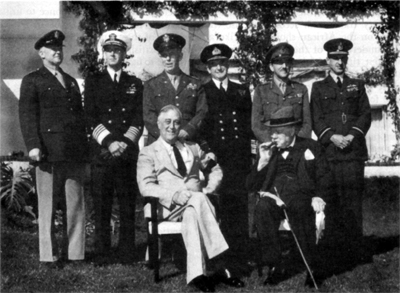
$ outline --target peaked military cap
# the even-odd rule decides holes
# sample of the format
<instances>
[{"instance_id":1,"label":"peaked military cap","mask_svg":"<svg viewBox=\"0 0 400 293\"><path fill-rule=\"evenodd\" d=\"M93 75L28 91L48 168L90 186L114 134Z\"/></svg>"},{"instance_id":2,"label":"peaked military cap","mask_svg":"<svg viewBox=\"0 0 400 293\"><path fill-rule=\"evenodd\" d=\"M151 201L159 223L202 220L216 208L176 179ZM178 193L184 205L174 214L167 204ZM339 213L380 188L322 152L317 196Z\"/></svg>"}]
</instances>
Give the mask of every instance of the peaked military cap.
<instances>
[{"instance_id":1,"label":"peaked military cap","mask_svg":"<svg viewBox=\"0 0 400 293\"><path fill-rule=\"evenodd\" d=\"M177 49L175 48L181 49L185 46L186 42L184 38L182 36L175 34L163 34L156 39L153 44L154 49L160 53L161 53L166 49Z\"/></svg>"},{"instance_id":2,"label":"peaked military cap","mask_svg":"<svg viewBox=\"0 0 400 293\"><path fill-rule=\"evenodd\" d=\"M271 119L266 122L265 125L272 128L275 127L280 127L293 125L301 123L300 119L296 120L294 116L294 110L292 106L286 106L279 109L273 113L271 115Z\"/></svg>"},{"instance_id":3,"label":"peaked military cap","mask_svg":"<svg viewBox=\"0 0 400 293\"><path fill-rule=\"evenodd\" d=\"M223 44L211 44L213 45L206 46L201 53L200 58L203 63L207 63L209 61L219 59L229 59L232 55L232 51L227 45Z\"/></svg>"},{"instance_id":4,"label":"peaked military cap","mask_svg":"<svg viewBox=\"0 0 400 293\"><path fill-rule=\"evenodd\" d=\"M55 46L62 46L63 44L63 40L65 39L65 35L59 30L53 30L46 34L37 41L34 46L35 49L38 50L44 46L44 47Z\"/></svg>"},{"instance_id":5,"label":"peaked military cap","mask_svg":"<svg viewBox=\"0 0 400 293\"><path fill-rule=\"evenodd\" d=\"M348 51L353 47L353 43L350 41L346 39L340 38L336 38L338 39L334 39L327 41L324 45L324 50L328 51L328 56L333 55L348 55Z\"/></svg>"},{"instance_id":6,"label":"peaked military cap","mask_svg":"<svg viewBox=\"0 0 400 293\"><path fill-rule=\"evenodd\" d=\"M123 48L127 51L129 51L131 47L132 43L132 41L130 37L126 34L120 31L112 30L104 32L100 38L99 42L100 44L103 48L110 45L118 46Z\"/></svg>"},{"instance_id":7,"label":"peaked military cap","mask_svg":"<svg viewBox=\"0 0 400 293\"><path fill-rule=\"evenodd\" d=\"M293 60L293 56L295 51L294 47L288 43L282 42L284 43L279 43L274 46L267 52L266 56L266 60L270 63L271 63L276 60L283 60L281 59L289 60Z\"/></svg>"}]
</instances>

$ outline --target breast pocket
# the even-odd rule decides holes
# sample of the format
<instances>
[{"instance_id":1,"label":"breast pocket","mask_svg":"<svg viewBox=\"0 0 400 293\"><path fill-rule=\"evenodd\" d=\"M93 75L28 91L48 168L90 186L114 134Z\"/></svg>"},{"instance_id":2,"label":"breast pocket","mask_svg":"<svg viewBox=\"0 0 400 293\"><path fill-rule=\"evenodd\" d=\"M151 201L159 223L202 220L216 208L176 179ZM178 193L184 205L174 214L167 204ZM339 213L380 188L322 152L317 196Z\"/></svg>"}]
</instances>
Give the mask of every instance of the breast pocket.
<instances>
[{"instance_id":1,"label":"breast pocket","mask_svg":"<svg viewBox=\"0 0 400 293\"><path fill-rule=\"evenodd\" d=\"M53 108L66 106L66 101L68 100L64 98L65 94L60 90L51 86L47 86L41 93L40 98L40 102L43 108Z\"/></svg>"},{"instance_id":2,"label":"breast pocket","mask_svg":"<svg viewBox=\"0 0 400 293\"><path fill-rule=\"evenodd\" d=\"M346 97L346 101L348 109L348 114L357 115L358 109L358 97L357 93L353 93L347 96Z\"/></svg>"},{"instance_id":3,"label":"breast pocket","mask_svg":"<svg viewBox=\"0 0 400 293\"><path fill-rule=\"evenodd\" d=\"M271 119L271 114L275 112L278 108L278 103L276 100L264 99L263 98L262 104L263 112L264 116L262 120L262 122L265 122Z\"/></svg>"},{"instance_id":4,"label":"breast pocket","mask_svg":"<svg viewBox=\"0 0 400 293\"><path fill-rule=\"evenodd\" d=\"M294 110L295 119L296 118L302 118L303 106L303 95L301 94L294 96L293 97L289 99L291 107L292 106Z\"/></svg>"},{"instance_id":5,"label":"breast pocket","mask_svg":"<svg viewBox=\"0 0 400 293\"><path fill-rule=\"evenodd\" d=\"M323 94L323 95L321 99L322 110L324 114L328 114L332 112L334 112L338 110L337 99L335 93L331 92L330 92Z\"/></svg>"}]
</instances>

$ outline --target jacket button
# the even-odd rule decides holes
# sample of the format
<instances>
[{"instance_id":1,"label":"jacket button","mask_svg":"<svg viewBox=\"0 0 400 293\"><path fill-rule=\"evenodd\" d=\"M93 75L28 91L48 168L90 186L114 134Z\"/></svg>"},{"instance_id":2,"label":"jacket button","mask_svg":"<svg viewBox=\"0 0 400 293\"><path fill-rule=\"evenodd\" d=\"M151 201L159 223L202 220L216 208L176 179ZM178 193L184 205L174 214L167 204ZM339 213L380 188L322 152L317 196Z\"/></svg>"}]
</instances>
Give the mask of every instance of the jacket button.
<instances>
[{"instance_id":1,"label":"jacket button","mask_svg":"<svg viewBox=\"0 0 400 293\"><path fill-rule=\"evenodd\" d=\"M122 108L123 113L125 110L125 108Z\"/></svg>"},{"instance_id":2,"label":"jacket button","mask_svg":"<svg viewBox=\"0 0 400 293\"><path fill-rule=\"evenodd\" d=\"M221 137L222 140L225 140L225 137Z\"/></svg>"},{"instance_id":3,"label":"jacket button","mask_svg":"<svg viewBox=\"0 0 400 293\"><path fill-rule=\"evenodd\" d=\"M238 139L238 136L236 134L235 138Z\"/></svg>"},{"instance_id":4,"label":"jacket button","mask_svg":"<svg viewBox=\"0 0 400 293\"><path fill-rule=\"evenodd\" d=\"M222 133L224 130L222 127L221 129Z\"/></svg>"},{"instance_id":5,"label":"jacket button","mask_svg":"<svg viewBox=\"0 0 400 293\"><path fill-rule=\"evenodd\" d=\"M123 123L126 123L125 119L124 121L123 119Z\"/></svg>"},{"instance_id":6,"label":"jacket button","mask_svg":"<svg viewBox=\"0 0 400 293\"><path fill-rule=\"evenodd\" d=\"M221 125L223 122L222 120L219 121Z\"/></svg>"},{"instance_id":7,"label":"jacket button","mask_svg":"<svg viewBox=\"0 0 400 293\"><path fill-rule=\"evenodd\" d=\"M71 111L73 111L73 108L70 108Z\"/></svg>"},{"instance_id":8,"label":"jacket button","mask_svg":"<svg viewBox=\"0 0 400 293\"><path fill-rule=\"evenodd\" d=\"M113 110L110 108L109 111L110 112Z\"/></svg>"},{"instance_id":9,"label":"jacket button","mask_svg":"<svg viewBox=\"0 0 400 293\"><path fill-rule=\"evenodd\" d=\"M234 111L231 113L234 115L236 115L236 112Z\"/></svg>"},{"instance_id":10,"label":"jacket button","mask_svg":"<svg viewBox=\"0 0 400 293\"><path fill-rule=\"evenodd\" d=\"M177 103L176 106L179 107L179 103Z\"/></svg>"},{"instance_id":11,"label":"jacket button","mask_svg":"<svg viewBox=\"0 0 400 293\"><path fill-rule=\"evenodd\" d=\"M176 99L179 99L179 96L176 96Z\"/></svg>"},{"instance_id":12,"label":"jacket button","mask_svg":"<svg viewBox=\"0 0 400 293\"><path fill-rule=\"evenodd\" d=\"M234 120L232 121L236 123L238 121L236 119L232 119Z\"/></svg>"},{"instance_id":13,"label":"jacket button","mask_svg":"<svg viewBox=\"0 0 400 293\"><path fill-rule=\"evenodd\" d=\"M235 128L233 129L237 131L239 129L237 127L233 127Z\"/></svg>"},{"instance_id":14,"label":"jacket button","mask_svg":"<svg viewBox=\"0 0 400 293\"><path fill-rule=\"evenodd\" d=\"M109 120L108 123L111 124L112 122L112 120Z\"/></svg>"}]
</instances>

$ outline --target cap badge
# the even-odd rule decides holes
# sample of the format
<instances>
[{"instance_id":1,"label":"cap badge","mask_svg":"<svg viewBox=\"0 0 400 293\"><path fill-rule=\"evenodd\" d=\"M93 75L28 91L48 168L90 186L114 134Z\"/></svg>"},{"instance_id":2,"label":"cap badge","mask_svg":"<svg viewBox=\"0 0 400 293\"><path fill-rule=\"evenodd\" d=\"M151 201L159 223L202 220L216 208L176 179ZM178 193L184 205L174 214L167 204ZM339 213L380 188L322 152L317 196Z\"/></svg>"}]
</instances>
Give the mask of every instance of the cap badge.
<instances>
[{"instance_id":1,"label":"cap badge","mask_svg":"<svg viewBox=\"0 0 400 293\"><path fill-rule=\"evenodd\" d=\"M215 47L212 52L212 55L217 55L221 54L221 50L216 47Z\"/></svg>"},{"instance_id":2,"label":"cap badge","mask_svg":"<svg viewBox=\"0 0 400 293\"><path fill-rule=\"evenodd\" d=\"M109 39L112 41L115 41L116 39L116 34L113 33L109 35Z\"/></svg>"},{"instance_id":3,"label":"cap badge","mask_svg":"<svg viewBox=\"0 0 400 293\"><path fill-rule=\"evenodd\" d=\"M163 36L164 43L165 42L167 42L167 44L170 40L169 34L168 36L167 34Z\"/></svg>"},{"instance_id":4,"label":"cap badge","mask_svg":"<svg viewBox=\"0 0 400 293\"><path fill-rule=\"evenodd\" d=\"M55 31L54 36L57 40L59 37L59 31Z\"/></svg>"},{"instance_id":5,"label":"cap badge","mask_svg":"<svg viewBox=\"0 0 400 293\"><path fill-rule=\"evenodd\" d=\"M338 46L338 51L342 51L343 49L343 44L340 42Z\"/></svg>"}]
</instances>

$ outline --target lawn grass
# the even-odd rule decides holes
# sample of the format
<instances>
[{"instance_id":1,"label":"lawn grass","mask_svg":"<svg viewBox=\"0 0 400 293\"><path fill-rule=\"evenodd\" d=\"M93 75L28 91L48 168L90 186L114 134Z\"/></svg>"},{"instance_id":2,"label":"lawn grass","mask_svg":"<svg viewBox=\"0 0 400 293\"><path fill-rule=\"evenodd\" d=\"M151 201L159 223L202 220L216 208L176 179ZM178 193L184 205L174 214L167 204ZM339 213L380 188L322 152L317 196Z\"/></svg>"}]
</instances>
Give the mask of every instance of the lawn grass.
<instances>
[{"instance_id":1,"label":"lawn grass","mask_svg":"<svg viewBox=\"0 0 400 293\"><path fill-rule=\"evenodd\" d=\"M131 265L115 264L103 267L97 267L89 262L83 262L68 264L61 270L50 269L40 264L38 260L38 234L36 225L26 225L22 228L10 225L2 214L1 239L1 292L194 292L194 288L186 286L185 273L169 260L162 264L160 274L165 277L160 283L154 284L152 270L148 269L144 262L146 233L141 214L139 212L137 224L137 234L136 247L138 263ZM366 179L366 189L363 208L364 216L364 236L368 252L372 257L372 262L347 264L328 277L320 289L319 292L399 292L399 183L397 178ZM256 269L247 267L242 278L246 282L246 287L241 289L234 289L221 284L217 285L217 291L226 292L317 292L303 286L306 274L300 262L299 267L293 271L293 276L276 286L262 286L265 276L259 277ZM87 250L90 254L93 249L93 240L91 234L87 238ZM180 239L171 240L173 245ZM337 250L336 255L340 256L341 252Z\"/></svg>"}]
</instances>

